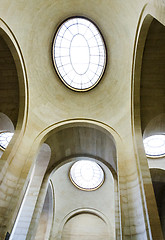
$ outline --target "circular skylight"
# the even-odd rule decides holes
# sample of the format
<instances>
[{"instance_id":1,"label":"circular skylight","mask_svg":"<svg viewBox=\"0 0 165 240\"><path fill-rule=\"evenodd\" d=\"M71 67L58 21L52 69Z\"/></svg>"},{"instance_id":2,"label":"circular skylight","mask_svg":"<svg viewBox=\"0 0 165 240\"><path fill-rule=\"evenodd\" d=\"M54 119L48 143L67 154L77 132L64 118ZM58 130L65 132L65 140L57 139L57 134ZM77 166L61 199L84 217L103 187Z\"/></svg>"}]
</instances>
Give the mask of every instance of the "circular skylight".
<instances>
[{"instance_id":1,"label":"circular skylight","mask_svg":"<svg viewBox=\"0 0 165 240\"><path fill-rule=\"evenodd\" d=\"M0 135L0 147L4 148L2 149L6 149L6 148L11 140L11 138L12 138L14 133L8 132L1 132Z\"/></svg>"},{"instance_id":2,"label":"circular skylight","mask_svg":"<svg viewBox=\"0 0 165 240\"><path fill-rule=\"evenodd\" d=\"M102 184L104 180L104 173L101 167L95 162L87 160L80 160L75 163L72 166L70 170L70 176L71 180L75 186L83 190L89 191L94 190L100 187Z\"/></svg>"},{"instance_id":3,"label":"circular skylight","mask_svg":"<svg viewBox=\"0 0 165 240\"><path fill-rule=\"evenodd\" d=\"M81 91L86 91L94 87L98 83L102 76L105 68L106 60L106 52L104 42L100 33L97 27L89 20L85 18L81 17L74 17L69 19L62 23L57 32L54 39L53 44L53 61L57 72L62 81L70 88L74 90Z\"/></svg>"},{"instance_id":4,"label":"circular skylight","mask_svg":"<svg viewBox=\"0 0 165 240\"><path fill-rule=\"evenodd\" d=\"M147 155L151 157L160 157L164 155L165 155L165 135L153 135L151 136L150 136L144 139L144 146L146 154Z\"/></svg>"}]
</instances>

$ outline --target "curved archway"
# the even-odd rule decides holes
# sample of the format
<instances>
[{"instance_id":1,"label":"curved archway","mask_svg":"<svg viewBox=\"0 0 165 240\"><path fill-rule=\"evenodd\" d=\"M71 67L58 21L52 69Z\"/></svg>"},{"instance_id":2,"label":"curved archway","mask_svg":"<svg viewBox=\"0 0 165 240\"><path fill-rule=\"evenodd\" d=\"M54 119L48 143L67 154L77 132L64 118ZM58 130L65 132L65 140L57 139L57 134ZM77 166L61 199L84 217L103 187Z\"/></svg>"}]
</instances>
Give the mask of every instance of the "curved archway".
<instances>
[{"instance_id":1,"label":"curved archway","mask_svg":"<svg viewBox=\"0 0 165 240\"><path fill-rule=\"evenodd\" d=\"M147 214L146 218L147 228L151 230L152 237L154 238L158 238L157 235L154 237L154 234L159 231L160 234L159 239L163 239L161 231L159 218L157 212L151 180L149 171L148 164L145 154L143 143L142 133L144 133L146 127L151 120L164 112L162 103L164 102L163 98L165 97L161 93L161 87L164 81L164 70L165 48L164 41L165 33L164 28L161 22L165 21L162 17L160 23L159 21L162 11L165 7L160 8L156 6L151 3L145 6L141 15L138 26L137 31L135 42L133 65L132 78L132 121L134 141L135 150L137 154L137 161L139 173L144 191L143 199L145 208Z\"/></svg>"},{"instance_id":2,"label":"curved archway","mask_svg":"<svg viewBox=\"0 0 165 240\"><path fill-rule=\"evenodd\" d=\"M51 132L45 142L51 147L52 153L49 165L47 170L51 173L51 180L54 184L55 189L54 190L55 194L56 208L60 212L59 203L59 198L61 202L65 199L61 199L60 191L57 190L56 187L58 185L63 182L62 188L64 192L66 190L65 194L67 194L67 190L70 186L73 191L73 195L79 194L76 196L82 196L75 187L72 187L72 183L68 180L68 174L67 169L72 165L72 161L77 161L82 158L89 159L95 159L96 162L106 164L112 171L114 178L115 183L113 183L112 194L114 194L112 198L118 199L114 205L112 203L112 211L108 210L110 206L106 205L107 211L113 213L111 217L112 217L113 232L112 235L114 235L115 229L115 221L117 221L117 210L119 205L117 202L119 201L118 197L117 176L117 163L116 146L114 138L107 130L101 128L96 125L90 123L80 122L76 123L72 122L71 124L65 125L57 130ZM96 194L100 191L106 195L107 191L103 188L105 188L106 184L102 184L104 185L93 193L88 194L92 197L87 197L88 201L92 203L94 200L92 196ZM58 180L53 177L56 176L56 172L62 171L62 169L66 169L64 171L65 173L60 173L60 176L64 176L63 177L56 186L56 184ZM56 236L57 232L55 231L57 222L54 222L53 232L51 233L53 238ZM111 186L111 182L109 179L109 187ZM82 201L82 202L79 206L86 203ZM54 215L59 216L56 211ZM105 178L108 179L108 172ZM66 200L67 199L69 195L66 195ZM59 215L63 217L63 213ZM88 206L92 204L88 203L87 205ZM81 200L79 198L78 202ZM64 206L67 204L65 202ZM69 184L69 186L66 185Z\"/></svg>"},{"instance_id":3,"label":"curved archway","mask_svg":"<svg viewBox=\"0 0 165 240\"><path fill-rule=\"evenodd\" d=\"M2 108L1 112L5 113L11 120L17 130L21 129L23 124L25 124L27 115L28 88L27 83L26 69L21 51L15 36L11 30L4 21L0 18L0 47L2 54L0 51L0 56L2 64L1 65L1 71L3 71L3 77L1 78L1 82L5 88L0 88L0 91L5 91L5 95L1 93L1 108ZM5 105L9 102L9 106ZM7 96L6 94L12 94ZM9 89L12 91L7 91ZM8 73L7 75L6 70Z\"/></svg>"},{"instance_id":4,"label":"curved archway","mask_svg":"<svg viewBox=\"0 0 165 240\"><path fill-rule=\"evenodd\" d=\"M16 144L17 145L19 144L22 133L23 134L27 116L28 89L27 83L26 70L21 50L15 37L12 31L2 19L0 19L0 60L1 64L0 71L1 75L0 84L0 112L6 115L10 119L13 124L16 131L10 145ZM10 161L10 157L11 147L5 154L4 159L2 159L4 164L1 164L1 171L3 166L6 162L6 158L9 163Z\"/></svg>"},{"instance_id":5,"label":"curved archway","mask_svg":"<svg viewBox=\"0 0 165 240\"><path fill-rule=\"evenodd\" d=\"M73 216L65 223L62 233L61 240L76 239L74 240L80 239L84 240L88 239L95 240L103 239L108 240L109 238L108 226L107 225L100 217L94 214L88 212L83 212Z\"/></svg>"},{"instance_id":6,"label":"curved archway","mask_svg":"<svg viewBox=\"0 0 165 240\"><path fill-rule=\"evenodd\" d=\"M56 162L58 164L63 161L72 157L84 156L89 157L93 157L97 159L101 159L111 165L115 172L117 171L116 148L115 141L112 135L104 130L105 129L98 128L94 125L88 125L79 123L78 125L76 124L68 125L61 129L51 132L47 138L45 142L49 145L52 151L51 160L49 164L49 169L54 167Z\"/></svg>"},{"instance_id":7,"label":"curved archway","mask_svg":"<svg viewBox=\"0 0 165 240\"><path fill-rule=\"evenodd\" d=\"M108 131L110 128L107 126L102 127L100 122L99 124L94 121L88 120L84 120L76 119L75 121L73 120L51 126L39 135L36 141L32 150L35 157L36 147L38 142L38 146L43 142L49 145L52 153L50 161L43 181L46 183L52 174L51 174L54 169L58 170L60 165L61 167L69 162L71 157L83 157L81 156L90 157L95 157L96 161L100 161L106 165L111 169L113 175L115 180L114 189L115 198L114 219L115 229L117 233L121 231L120 226L118 223L118 219L120 219L120 211L119 190L117 176L117 162L116 145L114 137L111 133L112 131L118 141L118 144L120 144L120 138L116 132L112 130ZM39 214L37 208L36 210L36 214ZM32 228L36 228L33 223ZM32 161L32 158L28 160Z\"/></svg>"},{"instance_id":8,"label":"curved archway","mask_svg":"<svg viewBox=\"0 0 165 240\"><path fill-rule=\"evenodd\" d=\"M20 143L25 130L25 128L27 117L27 112L28 92L26 70L22 53L16 38L11 30L5 22L0 18L0 60L1 64L0 71L1 75L0 84L0 111L4 114L9 117L13 124L16 131L8 147L1 157L0 170L0 174L1 188L4 188L5 185L7 189L11 188L7 182L8 178L13 177L12 172L12 168L10 164ZM4 205L3 200L1 200L0 208L1 208L0 214L1 222L1 236L4 238L7 230L6 229L9 224L9 220L11 217L7 216ZM5 203L6 209L8 209L11 201L11 194L8 194L8 191L5 191L6 199ZM10 215L12 211L8 210L8 215Z\"/></svg>"}]
</instances>

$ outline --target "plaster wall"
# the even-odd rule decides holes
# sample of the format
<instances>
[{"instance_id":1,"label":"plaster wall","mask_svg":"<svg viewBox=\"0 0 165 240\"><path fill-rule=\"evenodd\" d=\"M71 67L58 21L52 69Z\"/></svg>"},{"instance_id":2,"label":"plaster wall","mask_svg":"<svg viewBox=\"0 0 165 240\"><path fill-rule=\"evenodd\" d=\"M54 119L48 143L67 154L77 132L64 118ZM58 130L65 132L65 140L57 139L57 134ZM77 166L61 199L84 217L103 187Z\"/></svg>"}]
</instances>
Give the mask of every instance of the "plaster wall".
<instances>
[{"instance_id":1,"label":"plaster wall","mask_svg":"<svg viewBox=\"0 0 165 240\"><path fill-rule=\"evenodd\" d=\"M87 240L85 239L94 240L107 240L109 239L108 228L105 222L100 218L98 216L87 213L83 213L78 215L77 215L68 220L64 226L62 233L62 240L66 240L70 239L75 240Z\"/></svg>"},{"instance_id":2,"label":"plaster wall","mask_svg":"<svg viewBox=\"0 0 165 240\"><path fill-rule=\"evenodd\" d=\"M106 219L109 232L111 239L115 239L115 194L114 180L112 174L108 168L103 164L99 162L105 173L105 181L103 185L98 189L94 191L89 192L80 190L72 184L69 178L69 172L70 168L74 162L74 161L64 165L55 171L51 179L54 189L55 198L54 207L55 205L54 212L54 223L52 228L51 239L61 239L62 230L65 223L69 215L71 216L77 212L82 211L86 212L95 211ZM103 196L106 191L106 195L104 198Z\"/></svg>"}]
</instances>

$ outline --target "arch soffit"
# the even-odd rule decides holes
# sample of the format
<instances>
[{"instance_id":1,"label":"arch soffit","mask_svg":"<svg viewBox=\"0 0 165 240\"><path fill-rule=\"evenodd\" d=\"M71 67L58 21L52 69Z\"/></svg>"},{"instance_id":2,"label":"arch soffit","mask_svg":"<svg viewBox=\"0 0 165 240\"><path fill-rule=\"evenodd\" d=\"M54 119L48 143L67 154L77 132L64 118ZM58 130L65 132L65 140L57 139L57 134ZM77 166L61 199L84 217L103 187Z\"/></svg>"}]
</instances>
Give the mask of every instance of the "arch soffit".
<instances>
[{"instance_id":1,"label":"arch soffit","mask_svg":"<svg viewBox=\"0 0 165 240\"><path fill-rule=\"evenodd\" d=\"M47 140L48 137L62 130L72 127L85 127L94 128L99 130L104 133L111 138L114 143L114 145L116 148L116 153L118 156L118 151L117 151L122 145L122 140L120 136L114 129L107 125L101 122L89 119L70 119L72 120L67 120L56 123L52 125L51 125L45 129L38 135L34 141L30 154L31 158L36 155L36 153L42 144L43 143Z\"/></svg>"},{"instance_id":2,"label":"arch soffit","mask_svg":"<svg viewBox=\"0 0 165 240\"><path fill-rule=\"evenodd\" d=\"M158 1L157 4L154 0L154 2L145 4L141 12L137 26L137 28L135 38L133 55L132 68L131 92L132 96L132 105L131 109L132 113L131 112L132 124L132 134L136 140L133 141L135 142L134 146L139 145L138 150L142 149L142 156L145 157L145 153L143 147L141 147L142 141L141 129L140 112L140 80L141 72L142 58L146 39L148 31L153 19L155 19L165 26L165 4L162 3L162 1Z\"/></svg>"},{"instance_id":3,"label":"arch soffit","mask_svg":"<svg viewBox=\"0 0 165 240\"><path fill-rule=\"evenodd\" d=\"M14 34L7 24L0 18L0 34L3 38L7 44L11 52L14 59L14 61L16 65L19 83L20 93L20 97L19 114L18 118L17 125L16 129L19 130L24 129L26 125L27 118L28 102L28 86L26 69L24 60L22 52L18 42Z\"/></svg>"},{"instance_id":4,"label":"arch soffit","mask_svg":"<svg viewBox=\"0 0 165 240\"><path fill-rule=\"evenodd\" d=\"M141 71L142 57L146 39L149 28L151 23L154 18L158 21L165 26L165 4L162 4L162 2L158 4L154 3L149 3L144 6L140 15L135 38L134 49L133 57L132 70L132 82L131 86L132 92L132 122L133 122L132 126L135 127L135 132L137 126L137 129L140 128L140 99L139 95L140 87L140 79Z\"/></svg>"},{"instance_id":5,"label":"arch soffit","mask_svg":"<svg viewBox=\"0 0 165 240\"><path fill-rule=\"evenodd\" d=\"M14 34L8 25L0 18L0 35L2 36L5 41L11 52L16 66L19 84L20 99L19 108L18 121L17 119L16 131L6 150L3 155L3 159L8 159L9 162L12 157L12 155L16 152L21 140L22 136L24 133L27 120L28 110L28 98L29 100L27 76L25 64L22 52L18 42ZM15 146L14 151L11 151L14 143Z\"/></svg>"},{"instance_id":6,"label":"arch soffit","mask_svg":"<svg viewBox=\"0 0 165 240\"><path fill-rule=\"evenodd\" d=\"M99 130L109 136L113 141L116 147L119 143L123 142L122 141L120 135L112 128L108 125L98 121L90 119L68 119L70 120L65 120L51 125L43 130L36 138L35 141L38 141L43 143L48 137L62 130L72 127L83 127L94 128Z\"/></svg>"},{"instance_id":7,"label":"arch soffit","mask_svg":"<svg viewBox=\"0 0 165 240\"><path fill-rule=\"evenodd\" d=\"M36 159L36 157L42 144L46 141L48 137L58 132L58 131L72 127L85 126L90 128L90 127L98 129L105 133L106 135L110 136L113 141L116 148L116 154L118 159L118 149L123 149L123 145L122 140L120 136L114 129L107 125L101 122L89 119L70 119L72 120L67 120L56 123L51 125L45 129L37 136L32 145L31 151L29 153L28 161L32 163L33 164ZM112 170L112 168L107 162L103 161L99 158L98 161L102 161L110 170L115 180L117 176L115 170ZM63 164L71 160L67 159L63 159L63 163L59 162L53 166L56 168L58 163L60 168ZM53 169L51 168L46 174L46 176L48 176L52 173Z\"/></svg>"}]
</instances>

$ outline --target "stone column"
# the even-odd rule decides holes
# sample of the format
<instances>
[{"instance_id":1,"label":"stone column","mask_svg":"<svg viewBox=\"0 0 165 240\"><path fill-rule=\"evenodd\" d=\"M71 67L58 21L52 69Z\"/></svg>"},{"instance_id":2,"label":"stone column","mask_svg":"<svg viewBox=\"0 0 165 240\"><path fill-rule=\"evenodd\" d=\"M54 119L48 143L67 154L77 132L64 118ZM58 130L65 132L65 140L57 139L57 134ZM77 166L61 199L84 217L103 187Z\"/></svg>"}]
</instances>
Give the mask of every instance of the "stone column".
<instances>
[{"instance_id":1,"label":"stone column","mask_svg":"<svg viewBox=\"0 0 165 240\"><path fill-rule=\"evenodd\" d=\"M31 179L21 206L20 210L18 214L17 219L10 238L12 240L25 240L27 235L30 224L36 204L38 196L45 173L49 162L51 153L50 148L47 144L42 145L35 164L34 169L33 175Z\"/></svg>"}]
</instances>

